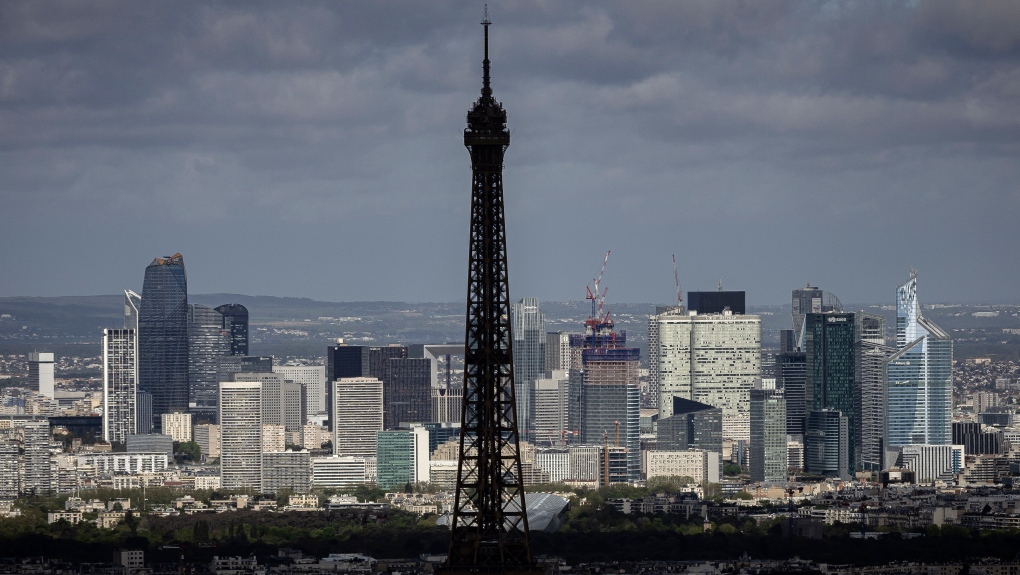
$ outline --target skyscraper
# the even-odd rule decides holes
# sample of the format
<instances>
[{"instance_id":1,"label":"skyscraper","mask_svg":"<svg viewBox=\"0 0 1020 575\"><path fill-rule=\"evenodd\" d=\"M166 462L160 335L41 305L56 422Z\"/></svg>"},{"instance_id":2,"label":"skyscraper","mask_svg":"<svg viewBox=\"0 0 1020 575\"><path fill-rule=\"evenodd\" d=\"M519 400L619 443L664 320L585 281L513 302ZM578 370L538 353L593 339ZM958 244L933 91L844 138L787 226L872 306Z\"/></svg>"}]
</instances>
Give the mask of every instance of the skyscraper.
<instances>
[{"instance_id":1,"label":"skyscraper","mask_svg":"<svg viewBox=\"0 0 1020 575\"><path fill-rule=\"evenodd\" d=\"M750 398L750 425L751 429L750 452L750 476L752 481L768 483L784 483L788 480L787 469L787 438L785 401L780 390L752 390Z\"/></svg>"},{"instance_id":2,"label":"skyscraper","mask_svg":"<svg viewBox=\"0 0 1020 575\"><path fill-rule=\"evenodd\" d=\"M360 377L338 379L331 384L335 391L331 394L335 402L333 411L336 415L336 421L333 430L333 449L336 456L376 457L376 432L383 430L383 382L376 378Z\"/></svg>"},{"instance_id":3,"label":"skyscraper","mask_svg":"<svg viewBox=\"0 0 1020 575\"><path fill-rule=\"evenodd\" d=\"M224 326L224 316L218 311L200 304L188 304L188 373L190 409L198 420L212 421L216 417L218 396L218 377L219 359L230 354L231 341L229 332Z\"/></svg>"},{"instance_id":4,"label":"skyscraper","mask_svg":"<svg viewBox=\"0 0 1020 575\"><path fill-rule=\"evenodd\" d=\"M326 376L326 368L322 365L302 365L298 366L288 365L277 365L272 367L273 372L283 375L286 380L290 380L301 385L304 390L303 395L305 403L304 408L307 417L316 421L320 421L325 418L326 410L325 400Z\"/></svg>"},{"instance_id":5,"label":"skyscraper","mask_svg":"<svg viewBox=\"0 0 1020 575\"><path fill-rule=\"evenodd\" d=\"M523 298L511 306L511 315L514 353L513 358L514 362L518 426L523 437L531 437L533 412L534 381L544 376L546 369L546 326L545 315L540 309L538 298Z\"/></svg>"},{"instance_id":6,"label":"skyscraper","mask_svg":"<svg viewBox=\"0 0 1020 575\"><path fill-rule=\"evenodd\" d=\"M727 310L735 314L746 314L745 291L691 291L687 294L687 309L699 314L722 313Z\"/></svg>"},{"instance_id":7,"label":"skyscraper","mask_svg":"<svg viewBox=\"0 0 1020 575\"><path fill-rule=\"evenodd\" d=\"M425 358L392 358L387 360L383 390L384 408L384 429L396 429L401 423L424 422L433 421L431 410L432 361Z\"/></svg>"},{"instance_id":8,"label":"skyscraper","mask_svg":"<svg viewBox=\"0 0 1020 575\"><path fill-rule=\"evenodd\" d=\"M723 408L723 433L726 438L749 440L749 393L752 388L760 387L761 345L761 321L758 315L738 315L727 312L720 314L688 314L678 310L671 310L652 317L658 325L658 351L649 371L656 370L660 388L660 419L672 415L673 397L679 397Z\"/></svg>"},{"instance_id":9,"label":"skyscraper","mask_svg":"<svg viewBox=\"0 0 1020 575\"><path fill-rule=\"evenodd\" d=\"M854 313L810 313L805 316L804 331L804 347L806 359L806 381L807 403L809 410L837 410L848 419L850 434L848 438L848 475L855 471L857 463L856 454L858 448L853 430L857 429L859 424L855 401L857 390L855 349L856 333Z\"/></svg>"},{"instance_id":10,"label":"skyscraper","mask_svg":"<svg viewBox=\"0 0 1020 575\"><path fill-rule=\"evenodd\" d=\"M229 355L236 356L247 356L249 347L249 316L247 308L240 304L225 304L215 308L223 317L223 327L228 331L230 344L229 349Z\"/></svg>"},{"instance_id":11,"label":"skyscraper","mask_svg":"<svg viewBox=\"0 0 1020 575\"><path fill-rule=\"evenodd\" d=\"M794 336L797 341L797 348L804 350L803 337L803 327L806 314L813 313L843 312L842 304L837 297L833 294L812 286L808 283L805 288L792 290L792 312Z\"/></svg>"},{"instance_id":12,"label":"skyscraper","mask_svg":"<svg viewBox=\"0 0 1020 575\"><path fill-rule=\"evenodd\" d=\"M568 370L571 368L570 361L570 353L569 334L560 331L556 332L548 332L546 335L546 373L556 370Z\"/></svg>"},{"instance_id":13,"label":"skyscraper","mask_svg":"<svg viewBox=\"0 0 1020 575\"><path fill-rule=\"evenodd\" d=\"M873 338L857 340L855 354L856 367L855 372L856 383L855 400L856 426L851 432L855 434L854 443L857 449L858 468L867 471L880 471L885 468L886 434L887 380L887 364L890 357L895 353L895 349L875 342Z\"/></svg>"},{"instance_id":14,"label":"skyscraper","mask_svg":"<svg viewBox=\"0 0 1020 575\"><path fill-rule=\"evenodd\" d=\"M31 352L29 355L29 374L30 386L42 396L52 399L55 397L54 392L54 353L49 353Z\"/></svg>"},{"instance_id":15,"label":"skyscraper","mask_svg":"<svg viewBox=\"0 0 1020 575\"><path fill-rule=\"evenodd\" d=\"M825 477L837 477L845 480L851 477L851 465L849 461L849 429L848 418L837 410L823 409L809 412L807 421L804 448L805 467L808 472Z\"/></svg>"},{"instance_id":16,"label":"skyscraper","mask_svg":"<svg viewBox=\"0 0 1020 575\"><path fill-rule=\"evenodd\" d=\"M912 270L908 281L897 289L897 352L889 359L887 376L888 380L888 439L890 447L899 447L910 444L949 445L952 441L951 423L953 378L952 371L953 343L949 334L922 315L917 293L917 273Z\"/></svg>"},{"instance_id":17,"label":"skyscraper","mask_svg":"<svg viewBox=\"0 0 1020 575\"><path fill-rule=\"evenodd\" d=\"M336 403L333 398L334 382L342 378L368 377L369 371L369 348L364 346L357 346L347 345L341 341L337 345L328 347L326 357L326 392L327 424L330 430L334 430L334 410Z\"/></svg>"},{"instance_id":18,"label":"skyscraper","mask_svg":"<svg viewBox=\"0 0 1020 575\"><path fill-rule=\"evenodd\" d=\"M640 478L641 455L640 450L640 393L638 381L639 349L635 348L600 348L583 348L581 370L575 373L573 386L577 386L579 376L579 390L578 417L581 443L590 444L603 444L608 436L610 443L615 447L619 436L619 447L624 448L629 480L634 481Z\"/></svg>"},{"instance_id":19,"label":"skyscraper","mask_svg":"<svg viewBox=\"0 0 1020 575\"><path fill-rule=\"evenodd\" d=\"M56 480L55 465L50 449L51 434L48 420L44 418L24 422L23 427L24 472L22 482L24 491L36 494L45 494L54 490Z\"/></svg>"},{"instance_id":20,"label":"skyscraper","mask_svg":"<svg viewBox=\"0 0 1020 575\"><path fill-rule=\"evenodd\" d=\"M109 442L125 442L127 436L136 433L137 349L136 333L134 329L104 329L102 343L103 369L103 440Z\"/></svg>"},{"instance_id":21,"label":"skyscraper","mask_svg":"<svg viewBox=\"0 0 1020 575\"><path fill-rule=\"evenodd\" d=\"M188 364L188 320L187 279L182 255L177 253L172 256L154 259L145 272L141 305L139 311L138 355L139 361L139 387L152 394L153 423L158 424L160 414L189 409Z\"/></svg>"},{"instance_id":22,"label":"skyscraper","mask_svg":"<svg viewBox=\"0 0 1020 575\"><path fill-rule=\"evenodd\" d=\"M798 351L780 353L777 358L777 389L782 389L786 405L787 423L787 433L791 435L804 435L807 415L809 408L807 401L806 378L806 354Z\"/></svg>"},{"instance_id":23,"label":"skyscraper","mask_svg":"<svg viewBox=\"0 0 1020 575\"><path fill-rule=\"evenodd\" d=\"M723 447L722 409L717 407L677 397L673 397L672 416L658 420L656 431L656 449L660 451L673 451L702 450L717 453L721 456Z\"/></svg>"},{"instance_id":24,"label":"skyscraper","mask_svg":"<svg viewBox=\"0 0 1020 575\"><path fill-rule=\"evenodd\" d=\"M262 464L262 385L258 382L221 382L219 386L220 394L218 402L220 429L220 463L221 487L225 489L250 488L257 492L261 492Z\"/></svg>"},{"instance_id":25,"label":"skyscraper","mask_svg":"<svg viewBox=\"0 0 1020 575\"><path fill-rule=\"evenodd\" d=\"M429 481L429 449L428 430L418 427L407 430L377 431L377 485L383 489L402 489L408 482L412 485Z\"/></svg>"}]
</instances>

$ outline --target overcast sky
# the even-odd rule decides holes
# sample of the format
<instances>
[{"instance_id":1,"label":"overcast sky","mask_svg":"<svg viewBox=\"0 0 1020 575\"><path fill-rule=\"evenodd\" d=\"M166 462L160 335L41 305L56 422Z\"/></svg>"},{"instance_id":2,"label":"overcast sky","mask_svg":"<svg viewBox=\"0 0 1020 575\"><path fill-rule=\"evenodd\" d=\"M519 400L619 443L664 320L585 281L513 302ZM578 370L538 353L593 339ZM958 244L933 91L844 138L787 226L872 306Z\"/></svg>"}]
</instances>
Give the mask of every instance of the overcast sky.
<instances>
[{"instance_id":1,"label":"overcast sky","mask_svg":"<svg viewBox=\"0 0 1020 575\"><path fill-rule=\"evenodd\" d=\"M1020 283L1020 2L726 2L491 2L491 56L494 94L507 108L512 139L504 162L511 296L576 301L611 249L604 283L611 301L668 303L675 295L671 255L676 252L683 289L739 289L755 304L789 302L790 290L811 282L850 302L893 303L895 288L917 267L921 301L1016 302ZM462 139L465 116L481 88L481 2L56 2L0 2L0 296L106 294L141 287L145 267L154 257L183 252L191 293L225 292L331 300L459 301L466 293L470 164Z\"/></svg>"}]
</instances>

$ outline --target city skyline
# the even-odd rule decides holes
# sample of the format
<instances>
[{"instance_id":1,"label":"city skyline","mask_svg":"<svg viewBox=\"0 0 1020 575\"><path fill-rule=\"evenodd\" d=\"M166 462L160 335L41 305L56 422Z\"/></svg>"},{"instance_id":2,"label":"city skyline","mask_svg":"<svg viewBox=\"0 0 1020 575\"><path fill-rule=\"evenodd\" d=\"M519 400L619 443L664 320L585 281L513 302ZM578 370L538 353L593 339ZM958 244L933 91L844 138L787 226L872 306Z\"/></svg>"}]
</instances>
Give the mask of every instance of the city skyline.
<instances>
[{"instance_id":1,"label":"city skyline","mask_svg":"<svg viewBox=\"0 0 1020 575\"><path fill-rule=\"evenodd\" d=\"M1020 276L1007 262L1020 242L1006 231L1020 201L1013 167L1019 122L1014 107L1020 10L1011 3L767 4L540 4L495 5L491 16L504 31L494 42L501 56L493 75L522 145L506 153L507 212L514 299L532 295L543 301L579 300L605 249L614 250L606 276L613 302L669 302L674 291L670 257L676 252L683 290L712 290L721 275L727 289L746 290L752 305L783 302L790 288L810 283L836 291L844 302L884 301L911 265L921 270L927 301L1000 301ZM416 7L324 4L166 7L132 3L70 8L43 2L0 6L5 87L0 97L0 117L8 123L0 165L0 238L9 248L0 254L0 266L9 271L0 296L114 293L141 287L135 270L155 254L186 253L195 293L240 292L344 301L457 301L462 295L466 203L458 126L481 67L473 38L481 7L467 2ZM108 256L101 260L64 257L79 242ZM613 228L612 236L576 243L591 234L593 220ZM803 258L763 257L762 251L804 249ZM257 252L267 266L228 256ZM412 255L406 245L428 244L427 256Z\"/></svg>"}]
</instances>

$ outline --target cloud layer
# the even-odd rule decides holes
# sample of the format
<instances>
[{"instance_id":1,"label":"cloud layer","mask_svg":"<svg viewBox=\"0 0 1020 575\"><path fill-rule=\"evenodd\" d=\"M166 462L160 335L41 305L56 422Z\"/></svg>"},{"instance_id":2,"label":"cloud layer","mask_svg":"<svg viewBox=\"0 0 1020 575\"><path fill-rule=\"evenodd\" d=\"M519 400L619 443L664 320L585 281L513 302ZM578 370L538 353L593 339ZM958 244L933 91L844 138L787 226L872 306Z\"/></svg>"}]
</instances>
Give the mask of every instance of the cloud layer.
<instances>
[{"instance_id":1,"label":"cloud layer","mask_svg":"<svg viewBox=\"0 0 1020 575\"><path fill-rule=\"evenodd\" d=\"M512 295L578 300L607 248L614 250L606 277L611 300L664 302L674 293L670 255L676 252L685 289L712 289L719 278L757 304L786 302L790 290L809 281L837 293L844 302L888 301L911 265L919 269L925 300L1012 301L1020 279L1014 219L1020 205L1020 7L1012 1L936 2L535 2L492 5L493 90L508 110L512 137L505 172ZM305 296L330 300L456 301L464 296L470 166L461 138L465 115L481 85L480 6L473 2L250 3L32 2L0 3L0 296L105 293L140 287L144 267L154 256L183 251L192 291Z\"/></svg>"}]
</instances>

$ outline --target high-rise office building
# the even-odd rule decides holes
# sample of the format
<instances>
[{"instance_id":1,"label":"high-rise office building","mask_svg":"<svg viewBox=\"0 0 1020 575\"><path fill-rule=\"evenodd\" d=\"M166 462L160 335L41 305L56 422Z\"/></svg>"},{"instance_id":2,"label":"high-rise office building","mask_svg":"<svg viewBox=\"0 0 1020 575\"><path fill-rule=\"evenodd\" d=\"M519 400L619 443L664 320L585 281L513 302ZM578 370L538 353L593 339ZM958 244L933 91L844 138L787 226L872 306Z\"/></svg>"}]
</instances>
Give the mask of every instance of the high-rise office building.
<instances>
[{"instance_id":1,"label":"high-rise office building","mask_svg":"<svg viewBox=\"0 0 1020 575\"><path fill-rule=\"evenodd\" d=\"M199 445L202 454L203 460L218 459L220 455L220 429L218 424L196 424L193 428L193 440Z\"/></svg>"},{"instance_id":2,"label":"high-rise office building","mask_svg":"<svg viewBox=\"0 0 1020 575\"><path fill-rule=\"evenodd\" d=\"M18 498L21 490L21 475L19 461L19 448L13 441L5 439L0 439L0 500L14 500Z\"/></svg>"},{"instance_id":3,"label":"high-rise office building","mask_svg":"<svg viewBox=\"0 0 1020 575\"><path fill-rule=\"evenodd\" d=\"M428 431L420 427L406 430L377 431L377 485L383 489L401 489L408 483L412 485L429 482L429 468Z\"/></svg>"},{"instance_id":4,"label":"high-rise office building","mask_svg":"<svg viewBox=\"0 0 1020 575\"><path fill-rule=\"evenodd\" d=\"M548 440L554 443L559 441L564 433L568 430L569 392L569 376L567 370L553 370L548 373L549 377L543 377L536 380L533 387L533 415L532 424L536 443Z\"/></svg>"},{"instance_id":5,"label":"high-rise office building","mask_svg":"<svg viewBox=\"0 0 1020 575\"><path fill-rule=\"evenodd\" d=\"M186 274L181 253L164 258L157 258L146 268L139 316L138 347L139 375L139 387L152 394L153 424L158 423L158 414L186 411L189 407L188 364L188 307Z\"/></svg>"},{"instance_id":6,"label":"high-rise office building","mask_svg":"<svg viewBox=\"0 0 1020 575\"><path fill-rule=\"evenodd\" d=\"M786 406L781 390L752 390L750 398L750 420L751 432L749 465L751 480L756 482L773 483L786 483L788 478L787 469L787 459Z\"/></svg>"},{"instance_id":7,"label":"high-rise office building","mask_svg":"<svg viewBox=\"0 0 1020 575\"><path fill-rule=\"evenodd\" d=\"M134 433L139 434L148 434L153 432L153 403L152 394L140 388L136 388L135 398L136 402L136 412L135 429Z\"/></svg>"},{"instance_id":8,"label":"high-rise office building","mask_svg":"<svg viewBox=\"0 0 1020 575\"><path fill-rule=\"evenodd\" d=\"M124 323L123 327L126 329L131 329L135 330L137 335L139 316L139 312L141 304L141 296L132 290L124 290L125 297L124 306Z\"/></svg>"},{"instance_id":9,"label":"high-rise office building","mask_svg":"<svg viewBox=\"0 0 1020 575\"><path fill-rule=\"evenodd\" d=\"M798 342L797 339L797 334L791 329L783 329L779 331L780 337L779 353L788 353L797 351Z\"/></svg>"},{"instance_id":10,"label":"high-rise office building","mask_svg":"<svg viewBox=\"0 0 1020 575\"><path fill-rule=\"evenodd\" d=\"M833 312L840 313L844 311L842 305L837 297L833 294L812 286L808 283L806 288L792 290L792 312L794 336L797 340L797 349L804 350L803 338L804 334L803 328L805 316L810 313L826 313Z\"/></svg>"},{"instance_id":11,"label":"high-rise office building","mask_svg":"<svg viewBox=\"0 0 1020 575\"><path fill-rule=\"evenodd\" d=\"M214 420L217 411L219 363L221 357L230 355L230 333L224 326L224 317L219 311L200 304L188 304L188 373L190 409L198 420Z\"/></svg>"},{"instance_id":12,"label":"high-rise office building","mask_svg":"<svg viewBox=\"0 0 1020 575\"><path fill-rule=\"evenodd\" d=\"M22 431L23 435L23 466L22 487L25 492L40 495L52 492L55 488L55 463L50 449L51 437L49 421L44 418L24 422Z\"/></svg>"},{"instance_id":13,"label":"high-rise office building","mask_svg":"<svg viewBox=\"0 0 1020 575\"><path fill-rule=\"evenodd\" d=\"M806 354L798 351L780 353L777 359L777 389L782 389L786 405L787 421L787 434L804 436L807 414L809 408L807 402L806 377Z\"/></svg>"},{"instance_id":14,"label":"high-rise office building","mask_svg":"<svg viewBox=\"0 0 1020 575\"><path fill-rule=\"evenodd\" d=\"M734 314L746 314L745 291L689 291L687 295L687 309L698 314L720 314L728 310Z\"/></svg>"},{"instance_id":15,"label":"high-rise office building","mask_svg":"<svg viewBox=\"0 0 1020 575\"><path fill-rule=\"evenodd\" d=\"M550 372L554 370L568 370L571 368L570 361L570 341L569 334L561 331L556 332L548 332L546 335L546 373Z\"/></svg>"},{"instance_id":16,"label":"high-rise office building","mask_svg":"<svg viewBox=\"0 0 1020 575\"><path fill-rule=\"evenodd\" d=\"M546 350L547 340L545 314L540 310L538 298L523 298L511 306L511 325L515 389L518 429L523 438L531 437L533 412L534 382L546 374Z\"/></svg>"},{"instance_id":17,"label":"high-rise office building","mask_svg":"<svg viewBox=\"0 0 1020 575\"><path fill-rule=\"evenodd\" d=\"M887 414L889 447L898 447L911 444L950 445L952 438L951 428L953 377L952 371L953 343L949 334L922 315L917 293L917 272L911 271L909 280L897 289L897 351L888 361L888 409Z\"/></svg>"},{"instance_id":18,"label":"high-rise office building","mask_svg":"<svg viewBox=\"0 0 1020 575\"><path fill-rule=\"evenodd\" d=\"M103 369L103 441L123 443L128 435L136 434L137 345L136 333L134 329L104 329L102 343Z\"/></svg>"},{"instance_id":19,"label":"high-rise office building","mask_svg":"<svg viewBox=\"0 0 1020 575\"><path fill-rule=\"evenodd\" d=\"M233 375L233 381L258 382L262 384L262 419L263 425L279 425L290 431L299 431L303 425L302 418L301 392L300 385L292 382L288 383L282 374L273 372L260 372L248 373L242 372Z\"/></svg>"},{"instance_id":20,"label":"high-rise office building","mask_svg":"<svg viewBox=\"0 0 1020 575\"><path fill-rule=\"evenodd\" d=\"M761 321L758 315L738 315L727 312L720 314L690 314L673 309L652 317L658 325L658 352L651 354L655 361L650 366L650 371L656 371L660 389L660 418L672 416L673 396L723 408L723 436L732 439L745 440L749 439L749 393L752 388L760 387Z\"/></svg>"},{"instance_id":21,"label":"high-rise office building","mask_svg":"<svg viewBox=\"0 0 1020 575\"><path fill-rule=\"evenodd\" d=\"M603 444L607 438L611 445L625 449L629 480L640 479L640 395L638 379L639 350L635 348L587 348L582 350L582 369L574 374L572 385L580 391L570 394L578 396L580 442L587 444Z\"/></svg>"},{"instance_id":22,"label":"high-rise office building","mask_svg":"<svg viewBox=\"0 0 1020 575\"><path fill-rule=\"evenodd\" d=\"M247 308L240 304L225 304L215 308L216 312L220 313L223 318L223 327L228 332L229 344L229 356L248 356L249 344L249 316Z\"/></svg>"},{"instance_id":23,"label":"high-rise office building","mask_svg":"<svg viewBox=\"0 0 1020 575\"><path fill-rule=\"evenodd\" d=\"M856 367L855 406L856 426L850 431L855 435L854 442L857 452L858 469L869 471L880 471L888 466L885 461L886 442L887 364L890 357L895 353L895 349L875 342L878 337L870 337L866 339L859 339L856 344L855 355Z\"/></svg>"},{"instance_id":24,"label":"high-rise office building","mask_svg":"<svg viewBox=\"0 0 1020 575\"><path fill-rule=\"evenodd\" d=\"M376 434L383 429L383 382L377 378L361 377L339 378L332 383L334 401L333 412L336 416L335 424L333 428L333 447L335 455L344 456L376 457Z\"/></svg>"},{"instance_id":25,"label":"high-rise office building","mask_svg":"<svg viewBox=\"0 0 1020 575\"><path fill-rule=\"evenodd\" d=\"M808 415L804 445L805 468L807 472L825 477L837 477L847 481L851 476L851 469L849 453L849 439L850 435L848 418L839 411L833 409L811 410Z\"/></svg>"},{"instance_id":26,"label":"high-rise office building","mask_svg":"<svg viewBox=\"0 0 1020 575\"><path fill-rule=\"evenodd\" d=\"M326 409L325 401L326 393L326 369L324 365L302 365L298 366L284 365L277 365L272 367L273 372L281 375L286 379L298 384L303 388L303 395L305 403L304 410L307 418L319 422L325 419Z\"/></svg>"},{"instance_id":27,"label":"high-rise office building","mask_svg":"<svg viewBox=\"0 0 1020 575\"><path fill-rule=\"evenodd\" d=\"M29 355L29 383L31 388L43 396L52 399L55 397L54 392L54 353L32 352Z\"/></svg>"},{"instance_id":28,"label":"high-rise office building","mask_svg":"<svg viewBox=\"0 0 1020 575\"><path fill-rule=\"evenodd\" d=\"M333 397L334 381L343 378L368 377L369 371L369 348L365 346L359 346L347 345L340 341L337 346L328 346L326 357L326 373L327 381L326 390L327 424L330 430L334 430L334 408L336 404Z\"/></svg>"},{"instance_id":29,"label":"high-rise office building","mask_svg":"<svg viewBox=\"0 0 1020 575\"><path fill-rule=\"evenodd\" d=\"M217 378L219 382L234 380L234 375L238 373L274 373L273 357L269 356L223 356L218 359Z\"/></svg>"},{"instance_id":30,"label":"high-rise office building","mask_svg":"<svg viewBox=\"0 0 1020 575\"><path fill-rule=\"evenodd\" d=\"M221 488L226 489L249 488L261 492L262 467L262 384L258 382L220 382L220 396L218 401L220 429L220 460Z\"/></svg>"},{"instance_id":31,"label":"high-rise office building","mask_svg":"<svg viewBox=\"0 0 1020 575\"><path fill-rule=\"evenodd\" d=\"M404 423L433 421L431 411L431 401L432 361L424 358L392 358L387 360L387 365L384 371L383 389L384 409L384 429L395 429Z\"/></svg>"},{"instance_id":32,"label":"high-rise office building","mask_svg":"<svg viewBox=\"0 0 1020 575\"><path fill-rule=\"evenodd\" d=\"M362 374L363 376L374 377L379 379L385 382L387 377L391 359L407 359L409 356L409 351L407 347L399 344L391 344L386 346L373 346L368 348L369 359L368 368L368 372Z\"/></svg>"},{"instance_id":33,"label":"high-rise office building","mask_svg":"<svg viewBox=\"0 0 1020 575\"><path fill-rule=\"evenodd\" d=\"M830 313L810 313L805 316L804 331L804 346L806 361L806 390L808 397L807 404L810 410L837 410L847 417L851 434L848 439L848 475L856 471L858 447L854 433L859 424L855 401L857 394L855 343L856 338L855 317L854 313Z\"/></svg>"},{"instance_id":34,"label":"high-rise office building","mask_svg":"<svg viewBox=\"0 0 1020 575\"><path fill-rule=\"evenodd\" d=\"M463 386L458 384L452 384L448 386L444 384L431 389L432 407L432 417L435 422L444 423L460 423L461 415L463 397Z\"/></svg>"}]
</instances>

